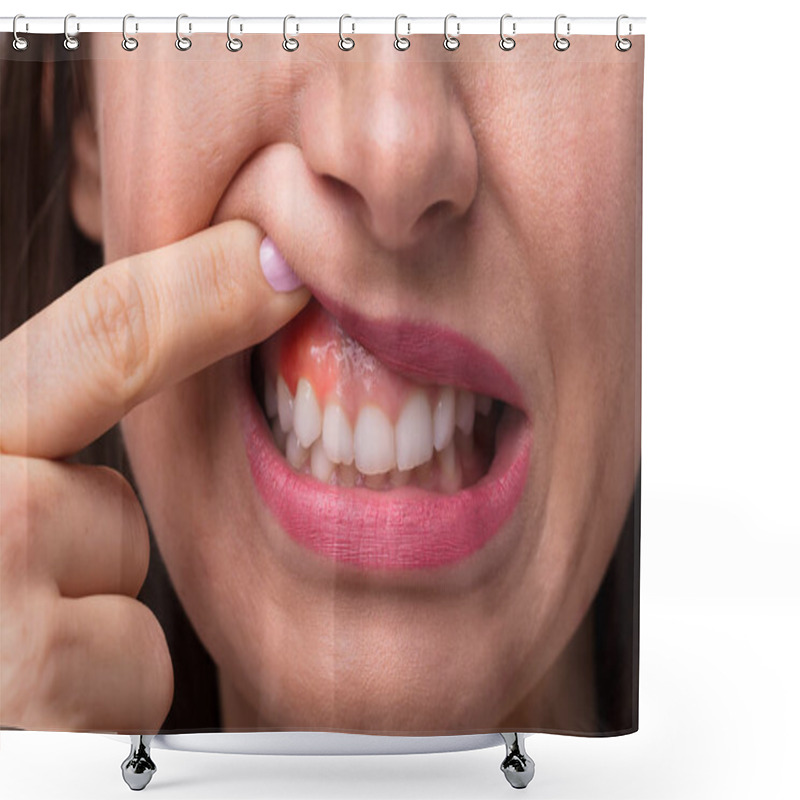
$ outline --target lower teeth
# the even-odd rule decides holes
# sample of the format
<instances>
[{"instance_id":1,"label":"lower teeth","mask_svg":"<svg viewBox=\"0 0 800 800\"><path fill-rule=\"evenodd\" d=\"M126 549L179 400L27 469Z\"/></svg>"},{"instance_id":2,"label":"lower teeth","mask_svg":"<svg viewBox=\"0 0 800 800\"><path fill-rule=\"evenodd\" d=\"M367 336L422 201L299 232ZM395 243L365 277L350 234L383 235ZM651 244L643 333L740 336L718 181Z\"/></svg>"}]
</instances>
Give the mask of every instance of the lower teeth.
<instances>
[{"instance_id":1,"label":"lower teeth","mask_svg":"<svg viewBox=\"0 0 800 800\"><path fill-rule=\"evenodd\" d=\"M386 491L410 485L423 489L448 494L454 493L476 481L487 470L486 458L478 454L473 436L457 431L451 444L443 450L435 453L431 460L413 469L405 471L393 469L389 472L375 475L364 475L352 464L331 464L323 459L314 457L314 445L310 448L303 448L299 443L294 432L284 433L277 418L271 422L270 426L275 444L295 471L301 474L312 475L318 480L329 485L350 488L365 488L375 491Z\"/></svg>"}]
</instances>

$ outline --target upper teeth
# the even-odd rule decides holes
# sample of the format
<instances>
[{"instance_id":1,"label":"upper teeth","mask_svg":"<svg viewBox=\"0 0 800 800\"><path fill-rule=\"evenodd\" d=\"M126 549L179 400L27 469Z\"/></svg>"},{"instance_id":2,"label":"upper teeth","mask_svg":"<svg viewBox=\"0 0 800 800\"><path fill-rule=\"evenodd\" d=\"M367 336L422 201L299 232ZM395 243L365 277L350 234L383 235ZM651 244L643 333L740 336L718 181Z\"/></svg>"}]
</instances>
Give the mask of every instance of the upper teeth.
<instances>
[{"instance_id":1,"label":"upper teeth","mask_svg":"<svg viewBox=\"0 0 800 800\"><path fill-rule=\"evenodd\" d=\"M437 401L433 416L434 434L434 445L437 451L442 451L447 445L452 438L454 432L455 420L455 393L454 389L450 387L446 387L441 392Z\"/></svg>"},{"instance_id":2,"label":"upper teeth","mask_svg":"<svg viewBox=\"0 0 800 800\"><path fill-rule=\"evenodd\" d=\"M279 376L277 382L277 400L279 419L281 428L284 432L288 432L293 426L293 398L282 376Z\"/></svg>"},{"instance_id":3,"label":"upper teeth","mask_svg":"<svg viewBox=\"0 0 800 800\"><path fill-rule=\"evenodd\" d=\"M436 396L433 409L427 392L422 389L414 390L407 399L394 425L383 409L370 401L361 407L353 427L342 405L332 399L322 410L311 382L304 378L298 379L295 397L280 374L275 389L265 388L265 406L269 416L278 418L272 430L286 435L285 446L286 458L295 468L300 469L310 460L311 473L320 480L327 482L337 464L352 465L365 476L383 475L392 471L409 471L431 460L435 451L442 452L451 444L456 427L468 435L472 432L476 410L482 414L488 414L492 404L491 398L451 387L442 387Z\"/></svg>"},{"instance_id":4,"label":"upper teeth","mask_svg":"<svg viewBox=\"0 0 800 800\"><path fill-rule=\"evenodd\" d=\"M365 405L359 413L354 432L354 449L356 466L363 475L373 475L388 472L396 463L395 431L389 419L381 409L373 405Z\"/></svg>"},{"instance_id":5,"label":"upper teeth","mask_svg":"<svg viewBox=\"0 0 800 800\"><path fill-rule=\"evenodd\" d=\"M428 399L424 392L417 390L408 399L395 425L395 441L396 465L399 470L409 470L430 460L433 454L433 419Z\"/></svg>"},{"instance_id":6,"label":"upper teeth","mask_svg":"<svg viewBox=\"0 0 800 800\"><path fill-rule=\"evenodd\" d=\"M354 459L353 444L353 433L352 428L345 412L339 404L332 402L326 405L323 421L322 440L325 451L331 461L335 463L352 464Z\"/></svg>"},{"instance_id":7,"label":"upper teeth","mask_svg":"<svg viewBox=\"0 0 800 800\"><path fill-rule=\"evenodd\" d=\"M297 390L294 402L293 424L298 440L303 447L310 448L313 443L320 435L322 431L322 419L320 410L314 390L309 382L304 378L299 378L297 385Z\"/></svg>"}]
</instances>

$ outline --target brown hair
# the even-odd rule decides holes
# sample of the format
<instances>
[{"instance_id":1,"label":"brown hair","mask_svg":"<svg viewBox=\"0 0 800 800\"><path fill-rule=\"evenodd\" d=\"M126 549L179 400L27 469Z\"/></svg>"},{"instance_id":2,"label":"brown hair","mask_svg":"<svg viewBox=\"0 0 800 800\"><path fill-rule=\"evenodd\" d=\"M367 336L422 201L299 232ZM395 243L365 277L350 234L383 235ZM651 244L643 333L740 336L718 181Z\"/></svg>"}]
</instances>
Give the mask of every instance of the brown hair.
<instances>
[{"instance_id":1,"label":"brown hair","mask_svg":"<svg viewBox=\"0 0 800 800\"><path fill-rule=\"evenodd\" d=\"M68 54L61 45L61 35L28 37L29 49L19 53L11 47L11 34L0 34L0 293L0 336L5 336L104 263L102 248L86 238L74 224L69 207L69 178L71 154L71 124L75 114L90 103L85 65L88 42L81 42L81 50ZM639 552L640 484L638 478L630 509L614 555L594 603L597 716L597 731L612 734L638 729ZM178 600L151 532L151 558L148 576L138 598L153 610L167 635L175 674L175 699L161 730L168 732L220 731L215 665L197 637ZM117 425L68 461L106 465L119 470L136 489Z\"/></svg>"},{"instance_id":2,"label":"brown hair","mask_svg":"<svg viewBox=\"0 0 800 800\"><path fill-rule=\"evenodd\" d=\"M102 264L102 248L82 235L74 223L69 208L69 177L71 153L70 123L76 112L88 104L86 72L81 61L73 59L54 60L60 41L60 36L28 36L28 50L18 53L12 47L10 33L0 37L0 97L2 104L0 123L0 217L2 224L0 243L0 336L4 337ZM86 463L104 463L122 471L125 467L121 437L116 427L68 460Z\"/></svg>"}]
</instances>

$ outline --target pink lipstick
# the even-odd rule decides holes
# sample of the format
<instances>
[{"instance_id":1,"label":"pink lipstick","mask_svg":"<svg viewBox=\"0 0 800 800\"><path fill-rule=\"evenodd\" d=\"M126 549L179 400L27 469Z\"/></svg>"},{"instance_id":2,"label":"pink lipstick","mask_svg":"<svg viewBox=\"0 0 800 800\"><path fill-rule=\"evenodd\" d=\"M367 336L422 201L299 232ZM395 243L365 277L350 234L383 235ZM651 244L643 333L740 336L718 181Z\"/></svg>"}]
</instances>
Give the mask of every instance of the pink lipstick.
<instances>
[{"instance_id":1,"label":"pink lipstick","mask_svg":"<svg viewBox=\"0 0 800 800\"><path fill-rule=\"evenodd\" d=\"M492 457L488 470L474 483L449 494L404 484L383 492L361 486L331 485L294 469L280 451L253 388L249 371L250 359L243 359L239 398L247 454L255 487L263 501L285 532L302 545L327 558L367 570L413 570L437 568L460 562L486 545L508 521L520 501L528 475L532 441L532 425L520 408L521 391L505 367L492 355L459 334L438 325L400 320L370 320L323 297L320 303L335 316L343 330L393 371L407 378L445 384L484 394L506 403L496 427Z\"/></svg>"}]
</instances>

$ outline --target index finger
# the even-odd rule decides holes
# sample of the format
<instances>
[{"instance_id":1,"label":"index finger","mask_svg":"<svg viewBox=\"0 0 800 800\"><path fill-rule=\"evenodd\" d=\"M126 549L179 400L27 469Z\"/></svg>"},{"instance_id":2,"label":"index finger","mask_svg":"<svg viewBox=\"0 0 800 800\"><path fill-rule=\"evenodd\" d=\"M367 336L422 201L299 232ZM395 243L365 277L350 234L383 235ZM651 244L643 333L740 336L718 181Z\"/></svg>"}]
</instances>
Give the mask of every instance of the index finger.
<instances>
[{"instance_id":1,"label":"index finger","mask_svg":"<svg viewBox=\"0 0 800 800\"><path fill-rule=\"evenodd\" d=\"M264 235L256 225L242 220L221 223L168 246L120 260L101 267L0 341L0 452L47 458L61 458L76 452L108 430L134 406L166 387L233 353L252 346L271 335L301 309L310 296L305 287L284 294L272 290L260 268L259 248Z\"/></svg>"}]
</instances>

